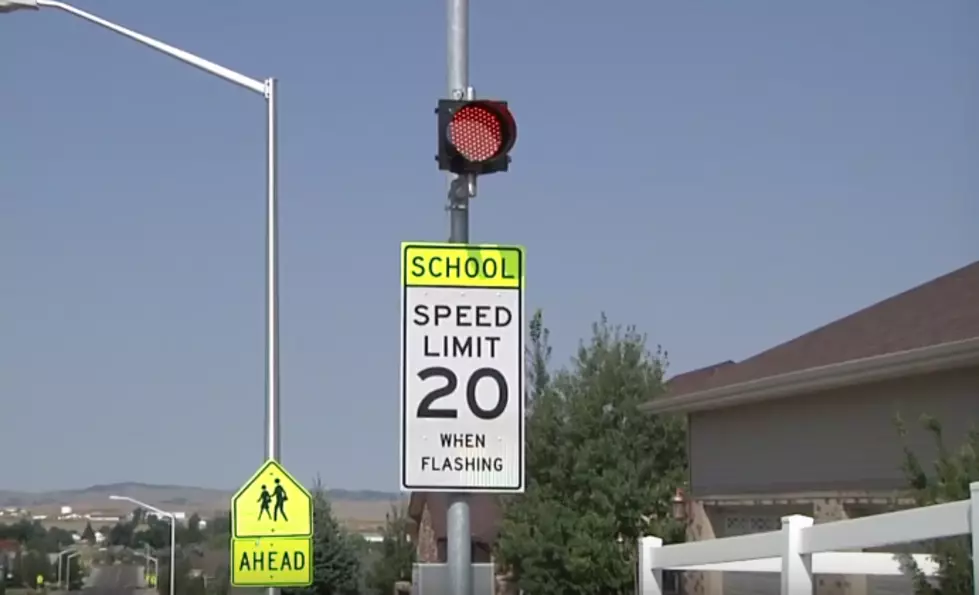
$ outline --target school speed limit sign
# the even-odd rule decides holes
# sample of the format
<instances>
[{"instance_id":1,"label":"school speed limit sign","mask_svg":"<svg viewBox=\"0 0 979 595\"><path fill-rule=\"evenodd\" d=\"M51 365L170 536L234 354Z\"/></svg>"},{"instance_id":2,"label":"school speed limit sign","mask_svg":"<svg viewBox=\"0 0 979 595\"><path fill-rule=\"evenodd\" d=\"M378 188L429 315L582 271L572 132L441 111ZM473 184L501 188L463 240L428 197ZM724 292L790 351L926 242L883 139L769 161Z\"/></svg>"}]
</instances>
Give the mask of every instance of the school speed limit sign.
<instances>
[{"instance_id":1,"label":"school speed limit sign","mask_svg":"<svg viewBox=\"0 0 979 595\"><path fill-rule=\"evenodd\" d=\"M516 246L404 243L402 247L401 452L401 488L405 491L499 492L522 492L524 488L524 249Z\"/></svg>"}]
</instances>

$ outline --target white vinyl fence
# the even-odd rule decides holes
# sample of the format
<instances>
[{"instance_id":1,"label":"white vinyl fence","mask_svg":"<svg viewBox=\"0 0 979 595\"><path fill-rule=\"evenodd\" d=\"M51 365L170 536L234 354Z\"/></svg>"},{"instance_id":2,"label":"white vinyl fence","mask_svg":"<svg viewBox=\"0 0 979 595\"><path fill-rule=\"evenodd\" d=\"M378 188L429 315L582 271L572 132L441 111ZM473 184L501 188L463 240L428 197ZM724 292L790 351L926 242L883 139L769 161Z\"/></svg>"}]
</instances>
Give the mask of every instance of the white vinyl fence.
<instances>
[{"instance_id":1,"label":"white vinyl fence","mask_svg":"<svg viewBox=\"0 0 979 595\"><path fill-rule=\"evenodd\" d=\"M639 578L637 589L639 595L663 595L662 570L781 573L781 595L812 595L814 589L813 574L837 574L891 576L903 574L899 561L891 553L868 553L840 550L858 550L972 534L974 577L979 575L979 501L979 482L970 485L971 499L854 519L813 525L813 518L797 515L783 517L781 531L777 531L663 546L660 537L642 537L639 543ZM929 556L914 555L914 559L925 574L933 575L938 568ZM974 595L979 595L979 587L974 585Z\"/></svg>"}]
</instances>

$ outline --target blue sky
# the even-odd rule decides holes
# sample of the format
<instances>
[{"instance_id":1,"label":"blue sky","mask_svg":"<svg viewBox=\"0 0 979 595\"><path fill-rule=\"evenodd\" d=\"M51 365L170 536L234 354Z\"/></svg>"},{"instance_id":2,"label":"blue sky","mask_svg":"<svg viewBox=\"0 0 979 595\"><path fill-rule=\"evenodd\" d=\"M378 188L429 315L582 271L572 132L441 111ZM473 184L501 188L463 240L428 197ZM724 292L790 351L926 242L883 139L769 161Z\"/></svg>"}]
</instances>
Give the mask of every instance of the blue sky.
<instances>
[{"instance_id":1,"label":"blue sky","mask_svg":"<svg viewBox=\"0 0 979 595\"><path fill-rule=\"evenodd\" d=\"M979 209L979 4L971 0L834 0L822 2L729 2L472 0L472 82L480 95L509 99L521 128L511 173L484 179L472 212L472 240L527 245L530 307L543 307L561 364L603 310L616 322L636 324L669 351L673 373L727 359L740 359L977 258ZM263 451L263 100L63 13L43 11L0 16L3 88L0 142L0 393L2 400L3 489L44 489L129 480L234 488L258 468ZM445 86L443 1L241 2L78 0L80 6L253 76L281 78L281 208L283 461L302 480L319 474L329 487L397 489L399 242L445 239L444 177L434 169L434 106Z\"/></svg>"}]
</instances>

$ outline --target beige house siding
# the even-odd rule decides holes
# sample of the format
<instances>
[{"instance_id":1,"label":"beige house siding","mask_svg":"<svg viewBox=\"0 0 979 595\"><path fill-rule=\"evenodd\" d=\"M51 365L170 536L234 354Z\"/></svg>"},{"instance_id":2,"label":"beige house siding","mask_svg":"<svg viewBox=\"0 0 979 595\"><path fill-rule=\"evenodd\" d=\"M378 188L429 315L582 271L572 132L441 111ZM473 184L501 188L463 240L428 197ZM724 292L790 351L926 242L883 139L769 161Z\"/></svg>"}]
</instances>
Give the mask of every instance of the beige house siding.
<instances>
[{"instance_id":1,"label":"beige house siding","mask_svg":"<svg viewBox=\"0 0 979 595\"><path fill-rule=\"evenodd\" d=\"M916 420L924 413L942 420L949 446L958 446L972 424L979 423L979 367L865 386L695 413L689 415L689 436L692 497L700 499L718 496L841 492L889 492L907 487L901 468L901 444L892 419L899 410L913 430L912 445L927 458L932 445Z\"/></svg>"},{"instance_id":2,"label":"beige house siding","mask_svg":"<svg viewBox=\"0 0 979 595\"><path fill-rule=\"evenodd\" d=\"M836 498L816 497L783 498L775 497L778 503L760 504L756 501L731 499L722 504L693 501L688 504L688 540L695 541L779 530L781 517L793 514L811 515L816 523L831 522L881 513L891 509L894 504L871 504L869 499L856 499L851 503ZM780 578L778 574L731 572L684 572L683 593L688 595L778 595ZM815 595L911 595L913 590L908 579L901 577L878 577L830 575L817 575ZM888 551L887 547L874 551Z\"/></svg>"}]
</instances>

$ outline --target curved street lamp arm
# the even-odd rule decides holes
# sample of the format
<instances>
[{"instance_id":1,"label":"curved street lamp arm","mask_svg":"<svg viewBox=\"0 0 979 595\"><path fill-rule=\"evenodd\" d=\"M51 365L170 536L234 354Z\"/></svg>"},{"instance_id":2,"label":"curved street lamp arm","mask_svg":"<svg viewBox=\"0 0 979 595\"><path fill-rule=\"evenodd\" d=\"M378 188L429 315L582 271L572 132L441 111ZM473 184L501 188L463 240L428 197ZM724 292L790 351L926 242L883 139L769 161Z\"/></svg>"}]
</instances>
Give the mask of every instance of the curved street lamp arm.
<instances>
[{"instance_id":1,"label":"curved street lamp arm","mask_svg":"<svg viewBox=\"0 0 979 595\"><path fill-rule=\"evenodd\" d=\"M267 91L265 82L254 79L193 54L170 45L161 41L79 9L69 4L54 0L36 0L36 6L53 8L64 11L89 22L100 26L210 74L255 92L265 95Z\"/></svg>"},{"instance_id":2,"label":"curved street lamp arm","mask_svg":"<svg viewBox=\"0 0 979 595\"><path fill-rule=\"evenodd\" d=\"M110 495L108 499L126 501L155 514L167 518L171 521L175 522L176 518L174 514L131 497L126 496Z\"/></svg>"}]
</instances>

